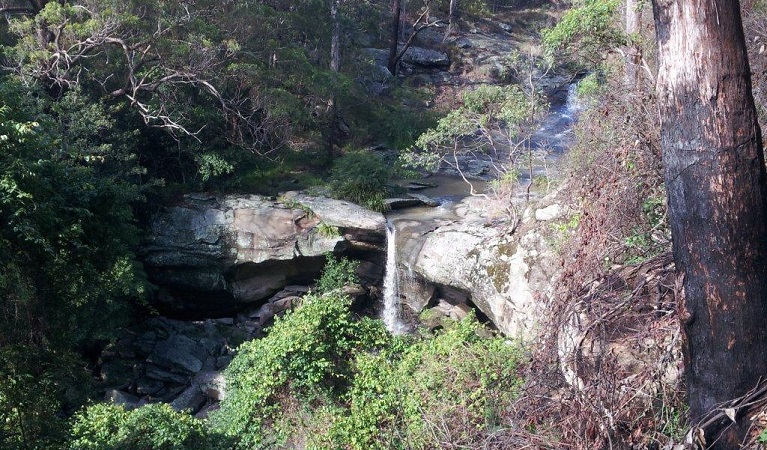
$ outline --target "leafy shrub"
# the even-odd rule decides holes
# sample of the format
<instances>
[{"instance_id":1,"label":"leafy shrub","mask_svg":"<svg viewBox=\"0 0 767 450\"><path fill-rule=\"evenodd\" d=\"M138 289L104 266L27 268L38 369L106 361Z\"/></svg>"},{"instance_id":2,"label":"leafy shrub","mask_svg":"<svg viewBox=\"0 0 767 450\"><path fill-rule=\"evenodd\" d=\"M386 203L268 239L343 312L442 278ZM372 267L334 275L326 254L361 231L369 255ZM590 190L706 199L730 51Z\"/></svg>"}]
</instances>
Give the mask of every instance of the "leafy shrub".
<instances>
[{"instance_id":1,"label":"leafy shrub","mask_svg":"<svg viewBox=\"0 0 767 450\"><path fill-rule=\"evenodd\" d=\"M347 285L358 283L358 278L356 274L356 270L359 265L359 261L353 261L346 258L337 259L329 252L326 256L326 265L318 282L316 288L319 293L327 293L337 289L340 289Z\"/></svg>"},{"instance_id":2,"label":"leafy shrub","mask_svg":"<svg viewBox=\"0 0 767 450\"><path fill-rule=\"evenodd\" d=\"M332 405L332 400L346 391L352 377L352 363L355 354L381 346L390 338L380 322L369 319L355 320L349 310L351 300L337 295L323 296L307 296L300 307L275 320L275 324L265 338L248 342L242 345L226 372L228 391L219 411L211 417L216 427L237 440L237 448L247 449L260 448L287 440L301 422L301 414L287 415L295 402L318 409L323 405Z\"/></svg>"},{"instance_id":3,"label":"leafy shrub","mask_svg":"<svg viewBox=\"0 0 767 450\"><path fill-rule=\"evenodd\" d=\"M340 232L338 227L327 224L321 221L317 226L317 232L322 236L330 238L340 236Z\"/></svg>"},{"instance_id":4,"label":"leafy shrub","mask_svg":"<svg viewBox=\"0 0 767 450\"><path fill-rule=\"evenodd\" d=\"M389 178L390 171L380 158L374 154L367 152L351 152L336 160L332 169L330 186L333 197L351 201L376 211L384 211L384 206L383 200L386 193L386 184Z\"/></svg>"},{"instance_id":5,"label":"leafy shrub","mask_svg":"<svg viewBox=\"0 0 767 450\"><path fill-rule=\"evenodd\" d=\"M67 395L67 388L78 383L85 385L87 374L79 372L74 368L78 361L70 354L49 354L24 346L0 346L0 415L0 449L48 450L60 448L66 439L66 422L59 415ZM69 397L73 394L83 394L79 392L69 392Z\"/></svg>"},{"instance_id":6,"label":"leafy shrub","mask_svg":"<svg viewBox=\"0 0 767 450\"><path fill-rule=\"evenodd\" d=\"M591 73L579 81L577 85L577 94L580 99L588 101L596 101L604 88L603 84L601 84L597 73Z\"/></svg>"},{"instance_id":7,"label":"leafy shrub","mask_svg":"<svg viewBox=\"0 0 767 450\"><path fill-rule=\"evenodd\" d=\"M521 354L518 345L502 338L480 338L477 333L481 326L472 316L462 321L454 323L435 337L413 342L411 338L400 338L385 352L359 354L354 366L355 376L348 396L349 408L347 414L335 422L321 442L319 448L386 449L395 448L424 449L442 448L444 443L463 448L475 448L500 424L504 409L515 397L521 380L517 372Z\"/></svg>"},{"instance_id":8,"label":"leafy shrub","mask_svg":"<svg viewBox=\"0 0 767 450\"><path fill-rule=\"evenodd\" d=\"M603 54L626 43L628 38L623 31L615 26L615 15L620 2L614 0L581 0L574 3L573 7L565 13L556 26L542 31L543 42L549 52L559 51L563 56L580 58L592 67L596 67L603 59Z\"/></svg>"},{"instance_id":9,"label":"leafy shrub","mask_svg":"<svg viewBox=\"0 0 767 450\"><path fill-rule=\"evenodd\" d=\"M128 412L121 406L109 404L99 404L91 406L76 414L72 428L71 450L221 450L229 448L224 438L211 434L203 422L187 414L177 412L168 405L159 403L146 405Z\"/></svg>"}]
</instances>

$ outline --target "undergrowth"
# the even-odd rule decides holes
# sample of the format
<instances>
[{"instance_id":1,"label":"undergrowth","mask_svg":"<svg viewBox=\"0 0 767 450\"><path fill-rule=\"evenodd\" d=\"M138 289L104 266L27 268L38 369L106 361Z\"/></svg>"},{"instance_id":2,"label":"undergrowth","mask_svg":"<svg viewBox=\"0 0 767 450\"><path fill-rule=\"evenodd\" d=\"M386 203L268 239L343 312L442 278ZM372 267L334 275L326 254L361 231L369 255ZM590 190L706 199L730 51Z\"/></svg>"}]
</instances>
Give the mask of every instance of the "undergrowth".
<instances>
[{"instance_id":1,"label":"undergrowth","mask_svg":"<svg viewBox=\"0 0 767 450\"><path fill-rule=\"evenodd\" d=\"M438 449L446 442L465 445L481 443L501 425L504 409L516 395L521 379L518 372L522 353L517 343L500 338L481 338L477 332L481 326L473 317L449 326L438 334L421 337L390 335L378 320L355 318L349 309L352 300L335 294L306 297L300 307L277 320L265 338L243 344L226 373L229 387L221 408L213 417L214 427L236 441L235 449L247 449L286 445L317 449Z\"/></svg>"},{"instance_id":2,"label":"undergrowth","mask_svg":"<svg viewBox=\"0 0 767 450\"><path fill-rule=\"evenodd\" d=\"M620 81L620 74L607 74L603 85L590 78L581 93L590 96L575 128L577 142L570 152L565 166L570 206L580 211L567 222L551 225L563 237L558 246L563 268L534 357L538 364L533 368L524 396L536 409L523 415L549 438L568 448L657 448L679 440L687 420L680 378L680 334L675 311L677 296L665 208L665 197L657 121L652 94L627 94ZM558 392L557 402L540 401L544 393Z\"/></svg>"},{"instance_id":3,"label":"undergrowth","mask_svg":"<svg viewBox=\"0 0 767 450\"><path fill-rule=\"evenodd\" d=\"M354 151L346 154L335 161L331 172L330 187L331 193L334 197L351 201L370 209L377 211L385 211L384 201L387 191L387 185L390 175L390 170L378 156L369 152L361 151Z\"/></svg>"}]
</instances>

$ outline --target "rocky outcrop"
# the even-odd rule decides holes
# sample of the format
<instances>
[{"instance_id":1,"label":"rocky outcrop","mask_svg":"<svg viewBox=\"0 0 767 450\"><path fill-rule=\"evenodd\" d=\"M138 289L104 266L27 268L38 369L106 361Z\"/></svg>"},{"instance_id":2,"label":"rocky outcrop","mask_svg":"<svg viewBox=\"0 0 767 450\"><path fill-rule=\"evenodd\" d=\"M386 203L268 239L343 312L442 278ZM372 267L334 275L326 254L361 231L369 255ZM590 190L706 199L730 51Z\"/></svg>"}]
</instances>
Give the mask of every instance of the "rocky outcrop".
<instances>
[{"instance_id":1,"label":"rocky outcrop","mask_svg":"<svg viewBox=\"0 0 767 450\"><path fill-rule=\"evenodd\" d=\"M428 68L443 69L449 67L450 63L450 59L447 53L431 49L419 47L409 47L402 58L403 63L409 64L424 68Z\"/></svg>"},{"instance_id":2,"label":"rocky outcrop","mask_svg":"<svg viewBox=\"0 0 767 450\"><path fill-rule=\"evenodd\" d=\"M460 307L462 302L471 303L501 331L510 336L528 338L533 336L544 306L553 293L554 280L558 272L548 234L554 231L548 226L537 226L537 215L553 220L550 213L555 210L564 215L564 207L539 207L544 213L529 212L521 224L513 231L493 223L481 213L486 207L468 202L453 208L466 216L447 224L442 224L419 234L412 222L404 221L398 224L399 233L410 237L402 256L403 274L417 281L410 284L404 283L405 303L417 311L427 306L446 308L446 304ZM436 286L437 295L424 286Z\"/></svg>"},{"instance_id":3,"label":"rocky outcrop","mask_svg":"<svg viewBox=\"0 0 767 450\"><path fill-rule=\"evenodd\" d=\"M425 69L445 69L449 67L450 63L450 59L448 54L444 52L424 47L410 46L402 57L402 63L410 66ZM388 59L389 53L388 49L381 49L369 48L364 50L372 60L376 67L386 67Z\"/></svg>"},{"instance_id":4,"label":"rocky outcrop","mask_svg":"<svg viewBox=\"0 0 767 450\"><path fill-rule=\"evenodd\" d=\"M290 193L279 201L257 196L231 196L223 197L195 194L185 196L182 201L161 211L152 221L150 235L143 248L142 255L150 280L161 288L158 296L159 306L166 312L194 317L218 317L236 312L254 304L259 304L286 286L292 284L307 284L316 278L323 266L325 253L361 252L379 249L385 239L385 220L382 215L348 202Z\"/></svg>"},{"instance_id":5,"label":"rocky outcrop","mask_svg":"<svg viewBox=\"0 0 767 450\"><path fill-rule=\"evenodd\" d=\"M222 372L233 359L235 348L243 342L263 336L264 328L272 324L275 317L297 305L309 290L307 286L289 286L272 297L265 304L231 317L198 321L182 321L161 317L154 317L129 329L121 330L116 341L108 346L101 354L98 363L98 373L105 401L122 405L129 409L148 403L165 402L180 411L184 410L204 415L226 396L226 382ZM354 295L354 288L350 287L349 295Z\"/></svg>"},{"instance_id":6,"label":"rocky outcrop","mask_svg":"<svg viewBox=\"0 0 767 450\"><path fill-rule=\"evenodd\" d=\"M225 383L221 372L231 361L235 347L244 340L255 337L258 327L243 320L225 319L212 319L196 322L185 322L156 316L131 329L121 331L117 340L102 352L99 362L99 377L106 392L104 397L106 401L122 405L129 409L148 403L165 402L178 410L186 410L196 413L205 406L216 402L225 396Z\"/></svg>"}]
</instances>

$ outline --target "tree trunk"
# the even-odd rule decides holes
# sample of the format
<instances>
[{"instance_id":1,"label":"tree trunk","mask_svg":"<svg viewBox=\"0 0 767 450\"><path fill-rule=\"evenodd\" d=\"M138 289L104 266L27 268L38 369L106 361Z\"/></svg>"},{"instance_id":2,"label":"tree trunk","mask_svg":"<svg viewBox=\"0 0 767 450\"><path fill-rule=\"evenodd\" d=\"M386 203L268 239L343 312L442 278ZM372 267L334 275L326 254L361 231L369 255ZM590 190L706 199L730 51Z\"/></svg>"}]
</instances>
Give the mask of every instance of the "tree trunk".
<instances>
[{"instance_id":1,"label":"tree trunk","mask_svg":"<svg viewBox=\"0 0 767 450\"><path fill-rule=\"evenodd\" d=\"M684 286L685 300L679 311L684 335L685 364L691 417L696 422L720 403L742 395L755 386L760 377L767 375L767 245L767 186L761 137L752 95L750 75L738 2L729 0L653 0L659 62L658 99L662 122L661 143L664 153L665 176L675 261ZM739 416L737 426L727 429L713 448L736 448L747 422ZM707 430L706 441L711 444L725 423Z\"/></svg>"},{"instance_id":2,"label":"tree trunk","mask_svg":"<svg viewBox=\"0 0 767 450\"><path fill-rule=\"evenodd\" d=\"M331 0L330 7L332 30L331 42L330 61L329 67L332 72L338 73L340 69L340 22L338 16L339 5L341 0ZM334 155L334 148L336 141L336 136L338 125L338 106L335 92L333 92L328 102L329 126L327 148L329 160L332 162Z\"/></svg>"},{"instance_id":3,"label":"tree trunk","mask_svg":"<svg viewBox=\"0 0 767 450\"><path fill-rule=\"evenodd\" d=\"M448 34L451 35L457 32L458 30L459 3L459 0L450 0L449 7L449 17Z\"/></svg>"},{"instance_id":4,"label":"tree trunk","mask_svg":"<svg viewBox=\"0 0 767 450\"><path fill-rule=\"evenodd\" d=\"M641 55L640 51L635 44L630 44L627 49L625 58L626 60L625 78L626 88L638 90L640 86L639 70L639 66ZM637 7L637 0L626 0L625 9L625 33L630 36L640 32L640 12Z\"/></svg>"},{"instance_id":5,"label":"tree trunk","mask_svg":"<svg viewBox=\"0 0 767 450\"><path fill-rule=\"evenodd\" d=\"M334 72L339 72L340 66L340 22L338 18L338 12L340 0L331 0L331 19L332 25L331 48L330 69Z\"/></svg>"},{"instance_id":6,"label":"tree trunk","mask_svg":"<svg viewBox=\"0 0 767 450\"><path fill-rule=\"evenodd\" d=\"M398 46L400 30L400 20L402 8L401 0L392 0L392 20L390 28L390 43L389 54L387 64L387 68L392 75L396 76L398 60L397 57Z\"/></svg>"}]
</instances>

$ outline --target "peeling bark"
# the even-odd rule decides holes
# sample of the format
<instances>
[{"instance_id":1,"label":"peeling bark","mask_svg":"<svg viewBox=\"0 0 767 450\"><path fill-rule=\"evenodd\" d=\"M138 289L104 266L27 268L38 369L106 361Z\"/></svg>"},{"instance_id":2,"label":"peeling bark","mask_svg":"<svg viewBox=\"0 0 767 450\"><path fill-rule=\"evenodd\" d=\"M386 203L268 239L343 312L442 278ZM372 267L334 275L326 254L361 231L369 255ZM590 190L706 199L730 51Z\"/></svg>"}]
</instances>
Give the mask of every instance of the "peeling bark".
<instances>
[{"instance_id":1,"label":"peeling bark","mask_svg":"<svg viewBox=\"0 0 767 450\"><path fill-rule=\"evenodd\" d=\"M727 0L653 0L659 61L658 100L662 121L661 142L663 150L669 212L677 270L684 279L685 305L680 306L686 318L682 323L685 340L685 363L691 417L699 421L720 403L742 395L757 384L760 377L767 375L767 259L767 185L761 136L753 100L749 70L738 2ZM709 444L719 437L713 448L737 448L747 423L739 417L739 424L721 431L727 422L708 429L706 439Z\"/></svg>"}]
</instances>

